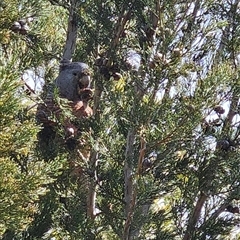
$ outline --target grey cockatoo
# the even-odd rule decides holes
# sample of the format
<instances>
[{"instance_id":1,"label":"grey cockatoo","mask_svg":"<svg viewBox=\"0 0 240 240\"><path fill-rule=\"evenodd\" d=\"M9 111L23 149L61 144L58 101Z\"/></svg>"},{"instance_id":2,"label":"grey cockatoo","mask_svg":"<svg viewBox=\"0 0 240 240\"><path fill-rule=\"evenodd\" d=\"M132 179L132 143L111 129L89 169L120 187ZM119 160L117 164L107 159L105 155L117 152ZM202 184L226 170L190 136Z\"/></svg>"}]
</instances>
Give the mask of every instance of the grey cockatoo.
<instances>
[{"instance_id":1,"label":"grey cockatoo","mask_svg":"<svg viewBox=\"0 0 240 240\"><path fill-rule=\"evenodd\" d=\"M74 101L81 100L81 91L86 88L90 88L90 80L91 82L90 75L89 67L87 64L80 62L70 62L72 63L61 64L60 69L59 75L56 79L55 82L55 86L58 88L60 97L66 98L67 99L71 101Z\"/></svg>"}]
</instances>

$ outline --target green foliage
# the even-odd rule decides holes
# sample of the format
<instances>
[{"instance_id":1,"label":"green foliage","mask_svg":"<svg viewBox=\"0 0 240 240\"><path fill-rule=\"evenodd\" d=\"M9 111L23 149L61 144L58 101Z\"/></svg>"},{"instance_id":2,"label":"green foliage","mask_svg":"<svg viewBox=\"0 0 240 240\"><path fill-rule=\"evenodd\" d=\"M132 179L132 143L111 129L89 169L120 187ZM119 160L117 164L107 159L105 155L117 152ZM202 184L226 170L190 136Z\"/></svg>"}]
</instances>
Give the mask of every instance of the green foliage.
<instances>
[{"instance_id":1,"label":"green foliage","mask_svg":"<svg viewBox=\"0 0 240 240\"><path fill-rule=\"evenodd\" d=\"M36 31L44 32L44 22L54 24L46 15L46 4L40 1L32 3L28 1L6 1L1 2L0 39L0 60L1 64L0 71L0 91L1 95L0 102L1 121L0 126L0 149L1 161L0 174L1 175L0 182L1 195L0 212L1 217L0 224L0 236L9 237L15 232L16 236L26 229L34 219L37 212L39 212L39 199L49 191L48 185L56 180L57 176L60 174L64 163L64 159L60 159L49 163L43 161L42 157L38 157L35 151L37 139L37 135L40 129L35 122L35 113L33 108L34 102L24 93L21 78L24 70L34 66L38 66L44 62L52 59L54 54L47 58L46 44L44 38L49 40L48 48L50 53L55 38L49 39L50 34L42 35L42 41L33 45L31 37L37 35ZM27 18L40 16L42 26L31 23L31 29L28 35L22 35L11 30L12 24L16 21ZM39 13L45 8L41 14Z\"/></svg>"},{"instance_id":2,"label":"green foliage","mask_svg":"<svg viewBox=\"0 0 240 240\"><path fill-rule=\"evenodd\" d=\"M8 65L0 70L1 81L0 88L1 95L0 106L1 116L0 133L1 137L0 143L1 147L0 150L1 156L0 160L1 164L0 173L1 177L0 181L1 199L0 210L1 214L0 233L3 234L6 229L11 230L16 230L19 232L24 229L32 222L34 215L38 210L38 205L39 197L46 194L48 190L47 185L55 180L55 177L62 166L61 161L48 164L40 159L37 159L34 153L35 144L37 139L37 133L40 129L36 125L33 117L33 113L27 111L23 100L25 96L21 91L21 86L19 80L19 71L13 71L12 65Z\"/></svg>"},{"instance_id":3,"label":"green foliage","mask_svg":"<svg viewBox=\"0 0 240 240\"><path fill-rule=\"evenodd\" d=\"M20 80L23 70L44 65L47 83L52 82L57 73L51 64L60 59L65 40L69 1L15 1L5 0L6 6L1 6L0 33L1 54L0 113L1 120L0 127L0 190L1 199L0 208L0 234L7 238L13 236L17 239L126 239L125 234L129 223L128 239L224 239L236 225L236 215L225 210L229 204L239 206L239 77L238 63L239 47L239 10L236 3L208 1L197 2L167 1L82 1L77 9L79 30L74 61L85 61L91 66L95 98L89 104L96 109L96 114L88 119L76 119L70 114L65 102L59 99L64 118L70 118L80 131L70 148L64 135L63 120L57 118L57 125L48 132L41 131L35 123L34 111L28 111L25 94L20 91ZM33 16L29 32L22 35L11 30L12 23L28 16ZM142 58L139 71L131 70L126 61L126 54L129 49L135 50ZM132 199L132 212L127 212L126 171L131 173L132 190L128 192ZM98 212L94 217L86 217L91 189L96 195L94 210ZM90 150L91 154L88 162L81 154ZM216 106L223 106L225 113L216 112ZM150 161L148 166L141 165L144 160ZM201 196L206 198L201 205ZM44 135L46 141L39 140Z\"/></svg>"},{"instance_id":4,"label":"green foliage","mask_svg":"<svg viewBox=\"0 0 240 240\"><path fill-rule=\"evenodd\" d=\"M6 6L2 8L1 12L0 29L0 39L1 47L12 61L18 61L18 67L25 70L30 67L46 64L51 60L60 58L60 53L62 50L62 45L65 41L63 36L64 32L63 26L65 24L61 21L67 20L63 18L65 11L61 8L53 8L49 3L42 1L34 2L36 1L5 1ZM26 25L28 30L24 33L22 33L13 29L13 24L23 21ZM50 16L49 12L53 12ZM18 59L11 59L14 57Z\"/></svg>"}]
</instances>

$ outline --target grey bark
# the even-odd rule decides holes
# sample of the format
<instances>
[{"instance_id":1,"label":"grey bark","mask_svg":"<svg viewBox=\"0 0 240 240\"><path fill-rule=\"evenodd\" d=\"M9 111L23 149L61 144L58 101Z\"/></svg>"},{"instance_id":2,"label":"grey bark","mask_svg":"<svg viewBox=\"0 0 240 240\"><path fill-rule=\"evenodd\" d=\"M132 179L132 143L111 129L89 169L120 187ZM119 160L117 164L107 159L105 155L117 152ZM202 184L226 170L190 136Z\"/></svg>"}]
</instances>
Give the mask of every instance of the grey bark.
<instances>
[{"instance_id":1,"label":"grey bark","mask_svg":"<svg viewBox=\"0 0 240 240\"><path fill-rule=\"evenodd\" d=\"M133 208L135 204L135 200L133 188L133 164L132 162L134 157L133 154L134 150L133 149L135 138L136 133L135 129L131 128L130 128L128 132L127 141L127 145L125 154L124 175L124 190L125 210L125 216L126 220L124 228L123 236L123 240L128 240L130 234L129 234L132 218L133 212Z\"/></svg>"},{"instance_id":2,"label":"grey bark","mask_svg":"<svg viewBox=\"0 0 240 240\"><path fill-rule=\"evenodd\" d=\"M77 37L78 25L78 16L77 11L79 7L80 1L75 0L71 0L69 11L68 26L66 43L64 49L62 58L66 60L72 60L72 56L75 50Z\"/></svg>"},{"instance_id":3,"label":"grey bark","mask_svg":"<svg viewBox=\"0 0 240 240\"><path fill-rule=\"evenodd\" d=\"M201 192L195 207L193 210L192 216L189 219L187 229L183 238L183 240L191 240L194 232L195 231L195 227L199 219L202 208L207 199L207 195L205 193Z\"/></svg>"},{"instance_id":4,"label":"grey bark","mask_svg":"<svg viewBox=\"0 0 240 240\"><path fill-rule=\"evenodd\" d=\"M96 210L96 205L95 207L96 199L96 190L97 184L96 186L97 179L97 175L96 171L97 165L98 153L94 150L93 149L90 159L90 164L91 166L94 170L94 179L90 180L88 184L89 189L88 187L87 204L87 216L92 219L94 219L97 213Z\"/></svg>"}]
</instances>

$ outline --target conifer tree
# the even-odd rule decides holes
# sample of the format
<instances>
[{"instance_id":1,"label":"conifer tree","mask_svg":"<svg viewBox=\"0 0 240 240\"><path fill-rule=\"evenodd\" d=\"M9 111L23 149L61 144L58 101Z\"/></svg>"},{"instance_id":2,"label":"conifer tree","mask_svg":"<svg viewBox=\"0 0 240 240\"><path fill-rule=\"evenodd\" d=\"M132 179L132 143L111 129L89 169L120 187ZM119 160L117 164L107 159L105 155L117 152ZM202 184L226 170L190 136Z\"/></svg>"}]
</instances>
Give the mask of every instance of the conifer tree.
<instances>
[{"instance_id":1,"label":"conifer tree","mask_svg":"<svg viewBox=\"0 0 240 240\"><path fill-rule=\"evenodd\" d=\"M92 69L92 86L95 95L90 103L94 115L84 120L73 116L65 101L56 93L56 98L61 108L62 118L69 118L80 131L73 145L66 147L62 119L54 119L56 123L52 137L44 147L38 145L35 153L29 153L32 148L28 147L27 162L42 163L37 180L40 175L45 182L37 181L27 189L36 197L33 201L39 212L27 221L29 227L20 232L25 227L21 207L22 200L21 195L16 194L16 217L13 217L15 228L11 228L10 222L5 229L11 229L4 236L9 239L13 236L17 239L167 239L237 239L236 227L239 214L239 69L239 1L175 1L142 0L128 1L116 0L112 1L42 0L37 4L33 1L29 1L29 5L22 5L21 9L38 9L35 26L38 34L15 35L14 30L9 30L18 17L16 13L1 7L1 11L8 15L0 24L1 29L0 36L3 53L14 48L13 40L21 44L24 54L11 54L14 60L10 63L18 63L16 78L5 77L8 89L20 75L22 70L31 66L48 65L51 60L55 60L57 67L61 58L65 58L74 62L86 62ZM3 172L15 173L21 169L18 150L20 145L24 148L23 137L26 130L28 143L34 143L38 127L34 126L32 115L20 112L24 115L23 129L17 127L20 134L16 140L11 138L12 134L5 136L11 144L5 149L6 157L3 161ZM14 111L3 109L6 124L11 122L11 126L21 121L11 116L19 109L19 104ZM58 73L55 70L53 75L46 75L46 92ZM39 190L35 196L34 191L41 188L43 184L45 189L39 202L38 198ZM0 185L9 186L9 196L14 190L10 180ZM4 106L11 106L11 97L5 100ZM53 18L48 13L49 9L59 14ZM47 176L57 176L57 179L46 182ZM13 101L21 97L15 93L12 95ZM62 162L63 166L58 176L56 172ZM12 5L19 9L17 2L11 1ZM3 70L6 74L9 65L4 65ZM3 212L7 219L8 210L4 208ZM29 37L32 42L28 52ZM67 31L63 31L61 23L66 27ZM26 194L27 202L32 194ZM14 231L19 224L23 227ZM47 97L44 91L40 97ZM21 55L25 61L20 63ZM47 31L43 31L47 22ZM50 34L56 32L55 38ZM13 175L13 183L17 178Z\"/></svg>"}]
</instances>

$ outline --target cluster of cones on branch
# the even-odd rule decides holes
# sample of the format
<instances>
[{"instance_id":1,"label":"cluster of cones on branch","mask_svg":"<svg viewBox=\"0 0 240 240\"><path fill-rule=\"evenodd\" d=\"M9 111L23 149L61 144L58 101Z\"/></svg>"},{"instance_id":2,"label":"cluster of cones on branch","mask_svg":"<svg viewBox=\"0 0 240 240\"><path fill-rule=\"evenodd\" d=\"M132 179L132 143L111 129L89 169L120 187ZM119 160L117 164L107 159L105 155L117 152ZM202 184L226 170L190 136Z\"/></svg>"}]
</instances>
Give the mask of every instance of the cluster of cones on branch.
<instances>
[{"instance_id":1,"label":"cluster of cones on branch","mask_svg":"<svg viewBox=\"0 0 240 240\"><path fill-rule=\"evenodd\" d=\"M81 89L80 94L80 99L82 100L77 100L73 102L70 102L70 105L73 111L73 115L77 117L78 118L85 117L89 117L93 115L93 111L91 107L88 104L90 100L91 100L93 96L93 92L91 88L83 88L85 89Z\"/></svg>"},{"instance_id":2,"label":"cluster of cones on branch","mask_svg":"<svg viewBox=\"0 0 240 240\"><path fill-rule=\"evenodd\" d=\"M25 19L21 19L19 20L14 22L11 27L10 29L15 33L21 34L22 35L26 35L30 31L29 24L34 20L33 17L29 17Z\"/></svg>"},{"instance_id":3,"label":"cluster of cones on branch","mask_svg":"<svg viewBox=\"0 0 240 240\"><path fill-rule=\"evenodd\" d=\"M239 208L240 207L229 205L226 207L226 211L227 211L234 214L238 213L239 214L240 213Z\"/></svg>"}]
</instances>

